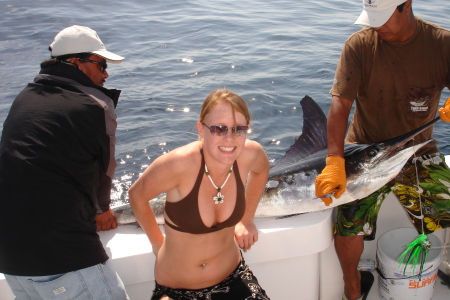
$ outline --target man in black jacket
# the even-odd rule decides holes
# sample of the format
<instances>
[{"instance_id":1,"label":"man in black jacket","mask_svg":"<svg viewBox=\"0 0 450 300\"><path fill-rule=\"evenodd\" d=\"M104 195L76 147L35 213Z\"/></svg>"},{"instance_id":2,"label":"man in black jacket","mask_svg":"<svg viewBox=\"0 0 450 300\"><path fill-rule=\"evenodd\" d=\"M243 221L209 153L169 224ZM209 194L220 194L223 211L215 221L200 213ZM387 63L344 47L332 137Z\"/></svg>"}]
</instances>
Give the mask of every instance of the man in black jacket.
<instances>
[{"instance_id":1,"label":"man in black jacket","mask_svg":"<svg viewBox=\"0 0 450 300\"><path fill-rule=\"evenodd\" d=\"M122 282L109 265L107 255L96 231L117 228L116 219L109 206L112 179L116 165L115 156L116 107L120 91L107 89L102 86L108 76L107 63L121 63L124 58L106 50L95 31L87 27L74 25L59 32L50 46L51 58L42 62L40 74L17 96L4 123L0 146L0 271L4 274L17 299L46 299L60 295L65 299L73 299L81 295L90 295L90 299L128 299Z\"/></svg>"}]
</instances>

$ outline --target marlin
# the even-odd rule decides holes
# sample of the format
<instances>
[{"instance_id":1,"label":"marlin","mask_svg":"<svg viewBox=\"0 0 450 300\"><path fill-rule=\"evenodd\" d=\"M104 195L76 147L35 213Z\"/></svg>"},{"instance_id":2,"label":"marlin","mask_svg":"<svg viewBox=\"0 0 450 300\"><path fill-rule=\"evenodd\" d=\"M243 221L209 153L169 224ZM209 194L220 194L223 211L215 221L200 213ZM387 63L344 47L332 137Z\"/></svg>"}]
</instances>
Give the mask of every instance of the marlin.
<instances>
[{"instance_id":1,"label":"marlin","mask_svg":"<svg viewBox=\"0 0 450 300\"><path fill-rule=\"evenodd\" d=\"M344 152L347 180L346 191L337 199L331 194L322 196L332 198L332 203L327 206L315 193L315 180L324 168L327 154L327 119L320 107L311 97L305 96L300 102L303 112L303 126L301 135L283 156L270 168L268 181L255 214L255 218L270 217L280 217L318 211L331 208L363 198L373 193L397 176L403 167L416 151L431 141L431 140L414 145L413 140L415 136L438 121L439 117L417 129L393 139L371 144L351 144L345 145ZM119 224L128 224L136 222L129 204L127 204L113 208ZM164 213L165 195L149 201L159 224L164 223Z\"/></svg>"}]
</instances>

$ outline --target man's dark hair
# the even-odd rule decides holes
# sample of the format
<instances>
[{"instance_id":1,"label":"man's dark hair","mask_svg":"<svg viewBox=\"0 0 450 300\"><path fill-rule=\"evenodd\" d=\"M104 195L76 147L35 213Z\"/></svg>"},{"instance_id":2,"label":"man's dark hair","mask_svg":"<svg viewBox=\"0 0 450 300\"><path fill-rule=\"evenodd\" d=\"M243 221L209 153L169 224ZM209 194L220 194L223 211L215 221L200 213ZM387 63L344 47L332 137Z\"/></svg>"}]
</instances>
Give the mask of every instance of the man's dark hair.
<instances>
[{"instance_id":1,"label":"man's dark hair","mask_svg":"<svg viewBox=\"0 0 450 300\"><path fill-rule=\"evenodd\" d=\"M397 9L400 11L398 12L403 12L403 9L406 2L403 3L397 6Z\"/></svg>"},{"instance_id":2,"label":"man's dark hair","mask_svg":"<svg viewBox=\"0 0 450 300\"><path fill-rule=\"evenodd\" d=\"M53 57L49 59L47 59L41 62L40 66L43 68L62 62L70 64L75 66L76 65L66 62L66 60L71 58L74 57L82 59L87 59L93 53L77 53L75 54L70 54ZM50 51L52 50L50 49L49 49Z\"/></svg>"},{"instance_id":3,"label":"man's dark hair","mask_svg":"<svg viewBox=\"0 0 450 300\"><path fill-rule=\"evenodd\" d=\"M87 59L93 53L89 53L87 52L85 53L79 53L63 55L55 57L51 57L56 59L58 60L63 61L64 61L70 58L74 57L83 59ZM53 50L50 47L49 46L49 51Z\"/></svg>"}]
</instances>

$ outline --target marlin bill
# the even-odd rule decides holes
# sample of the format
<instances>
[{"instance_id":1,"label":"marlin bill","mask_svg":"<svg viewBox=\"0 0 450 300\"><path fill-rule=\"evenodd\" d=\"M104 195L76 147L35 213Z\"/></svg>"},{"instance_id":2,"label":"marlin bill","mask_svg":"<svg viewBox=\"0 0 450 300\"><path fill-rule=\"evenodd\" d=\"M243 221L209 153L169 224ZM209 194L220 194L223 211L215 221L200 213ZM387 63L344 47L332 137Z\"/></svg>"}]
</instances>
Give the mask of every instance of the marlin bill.
<instances>
[{"instance_id":1,"label":"marlin bill","mask_svg":"<svg viewBox=\"0 0 450 300\"><path fill-rule=\"evenodd\" d=\"M417 144L409 143L418 134L435 123L438 118L419 128L396 138L372 144L357 144L345 145L345 154L347 181L346 190L339 199L332 197L332 203L327 207L320 198L315 197L315 180L325 166L327 151L326 117L315 101L310 96L305 96L300 102L303 112L303 124L302 133L281 159L276 162L271 168L265 190L257 209L255 217L280 217L323 210L366 197L377 190L397 176L405 164L415 152L430 141ZM127 204L113 208L119 224L128 224L136 222L132 213L130 206ZM159 224L164 223L164 210L165 196L150 200L152 208ZM413 145L406 147L408 143Z\"/></svg>"}]
</instances>

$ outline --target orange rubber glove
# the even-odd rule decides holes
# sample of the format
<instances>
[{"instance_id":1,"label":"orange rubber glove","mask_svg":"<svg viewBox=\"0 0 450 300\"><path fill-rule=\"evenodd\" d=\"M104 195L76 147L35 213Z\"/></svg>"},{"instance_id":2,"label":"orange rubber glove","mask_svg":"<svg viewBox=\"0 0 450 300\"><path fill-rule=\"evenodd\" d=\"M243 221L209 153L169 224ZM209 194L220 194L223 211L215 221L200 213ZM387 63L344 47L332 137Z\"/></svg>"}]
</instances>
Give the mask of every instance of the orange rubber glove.
<instances>
[{"instance_id":1,"label":"orange rubber glove","mask_svg":"<svg viewBox=\"0 0 450 300\"><path fill-rule=\"evenodd\" d=\"M346 184L345 159L341 157L337 156L328 156L326 159L326 166L323 170L321 174L318 175L315 182L316 192L316 196L319 197L330 193L337 189L334 195L335 198L339 198L345 190ZM326 204L324 205L328 206L332 203L332 199L326 197L320 199Z\"/></svg>"},{"instance_id":2,"label":"orange rubber glove","mask_svg":"<svg viewBox=\"0 0 450 300\"><path fill-rule=\"evenodd\" d=\"M443 107L439 108L439 114L441 119L446 122L450 122L450 96L446 101Z\"/></svg>"}]
</instances>

